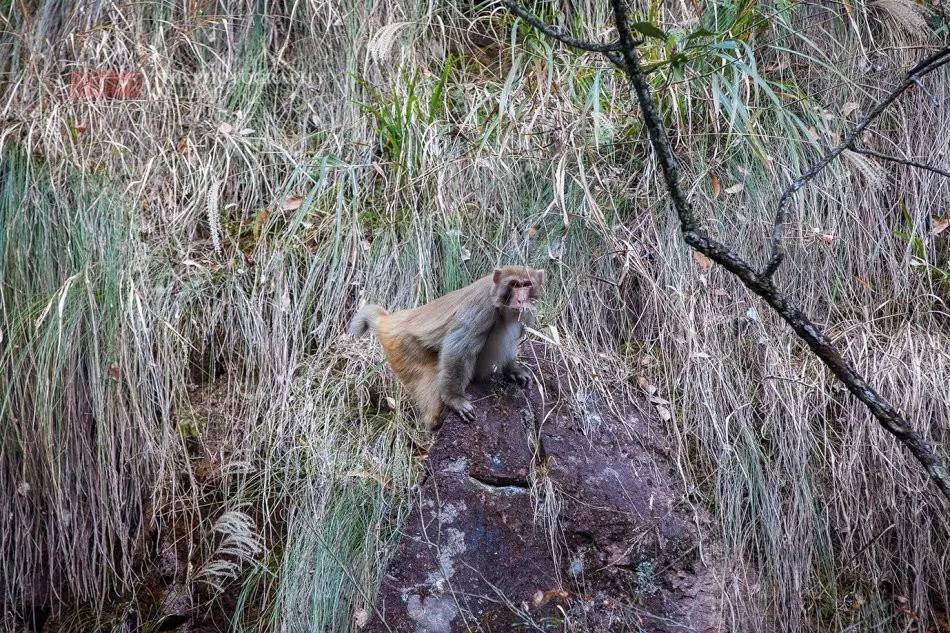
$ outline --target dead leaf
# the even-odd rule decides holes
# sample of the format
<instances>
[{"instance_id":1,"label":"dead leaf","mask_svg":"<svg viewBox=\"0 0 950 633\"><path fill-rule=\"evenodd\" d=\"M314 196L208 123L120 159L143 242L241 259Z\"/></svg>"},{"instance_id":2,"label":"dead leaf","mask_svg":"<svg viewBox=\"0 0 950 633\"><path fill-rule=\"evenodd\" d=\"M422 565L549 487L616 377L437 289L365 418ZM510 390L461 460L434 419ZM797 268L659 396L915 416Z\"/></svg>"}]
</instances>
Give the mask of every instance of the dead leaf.
<instances>
[{"instance_id":1,"label":"dead leaf","mask_svg":"<svg viewBox=\"0 0 950 633\"><path fill-rule=\"evenodd\" d=\"M218 130L221 133L227 135L232 133L234 128L230 123L224 122L219 125Z\"/></svg>"},{"instance_id":2,"label":"dead leaf","mask_svg":"<svg viewBox=\"0 0 950 633\"><path fill-rule=\"evenodd\" d=\"M712 288L708 291L711 295L719 297L727 298L730 296L728 292L721 288Z\"/></svg>"},{"instance_id":3,"label":"dead leaf","mask_svg":"<svg viewBox=\"0 0 950 633\"><path fill-rule=\"evenodd\" d=\"M655 408L661 420L665 422L672 420L672 415L670 411L666 407L658 405L655 405Z\"/></svg>"},{"instance_id":4,"label":"dead leaf","mask_svg":"<svg viewBox=\"0 0 950 633\"><path fill-rule=\"evenodd\" d=\"M637 378L637 382L640 387L645 391L649 393L653 393L657 389L653 386L649 382L644 375L639 375Z\"/></svg>"},{"instance_id":5,"label":"dead leaf","mask_svg":"<svg viewBox=\"0 0 950 633\"><path fill-rule=\"evenodd\" d=\"M846 102L842 107L841 111L843 116L847 117L854 112L859 109L860 105L856 102Z\"/></svg>"},{"instance_id":6,"label":"dead leaf","mask_svg":"<svg viewBox=\"0 0 950 633\"><path fill-rule=\"evenodd\" d=\"M929 233L932 237L940 234L946 230L950 225L950 218L943 218L931 217L931 228Z\"/></svg>"},{"instance_id":7,"label":"dead leaf","mask_svg":"<svg viewBox=\"0 0 950 633\"><path fill-rule=\"evenodd\" d=\"M710 178L713 197L718 198L721 193L721 184L718 178L715 174L710 174Z\"/></svg>"},{"instance_id":8,"label":"dead leaf","mask_svg":"<svg viewBox=\"0 0 950 633\"><path fill-rule=\"evenodd\" d=\"M119 381L121 374L119 365L113 361L108 368L108 372L111 378L116 381Z\"/></svg>"},{"instance_id":9,"label":"dead leaf","mask_svg":"<svg viewBox=\"0 0 950 633\"><path fill-rule=\"evenodd\" d=\"M357 609L354 613L354 624L359 628L365 627L369 620L369 614L367 610L363 609Z\"/></svg>"},{"instance_id":10,"label":"dead leaf","mask_svg":"<svg viewBox=\"0 0 950 633\"><path fill-rule=\"evenodd\" d=\"M31 489L31 487L26 481L22 481L17 485L16 490L17 494L21 496L27 496Z\"/></svg>"},{"instance_id":11,"label":"dead leaf","mask_svg":"<svg viewBox=\"0 0 950 633\"><path fill-rule=\"evenodd\" d=\"M471 254L470 250L464 247L460 247L460 257L462 261L469 261L471 258Z\"/></svg>"},{"instance_id":12,"label":"dead leaf","mask_svg":"<svg viewBox=\"0 0 950 633\"><path fill-rule=\"evenodd\" d=\"M739 182L725 189L725 193L729 194L733 194L738 193L744 190L744 183Z\"/></svg>"},{"instance_id":13,"label":"dead leaf","mask_svg":"<svg viewBox=\"0 0 950 633\"><path fill-rule=\"evenodd\" d=\"M699 267L704 273L709 271L713 263L711 259L704 254L698 251L693 251L693 258L696 263Z\"/></svg>"},{"instance_id":14,"label":"dead leaf","mask_svg":"<svg viewBox=\"0 0 950 633\"><path fill-rule=\"evenodd\" d=\"M566 599L570 596L565 590L558 588L543 592L539 590L535 593L532 601L535 607L539 607L544 605L549 602L553 598Z\"/></svg>"},{"instance_id":15,"label":"dead leaf","mask_svg":"<svg viewBox=\"0 0 950 633\"><path fill-rule=\"evenodd\" d=\"M289 196L284 202L283 207L282 207L284 211L293 211L298 209L302 204L303 198L299 196Z\"/></svg>"},{"instance_id":16,"label":"dead leaf","mask_svg":"<svg viewBox=\"0 0 950 633\"><path fill-rule=\"evenodd\" d=\"M857 282L868 290L873 292L873 289L869 281L865 278L861 276L856 276L855 278Z\"/></svg>"},{"instance_id":17,"label":"dead leaf","mask_svg":"<svg viewBox=\"0 0 950 633\"><path fill-rule=\"evenodd\" d=\"M385 399L387 404L390 409L390 410L395 411L397 410L397 405L395 400L391 397L386 396Z\"/></svg>"},{"instance_id":18,"label":"dead leaf","mask_svg":"<svg viewBox=\"0 0 950 633\"><path fill-rule=\"evenodd\" d=\"M817 236L817 239L827 245L833 245L835 241L835 236L831 234L821 234Z\"/></svg>"},{"instance_id":19,"label":"dead leaf","mask_svg":"<svg viewBox=\"0 0 950 633\"><path fill-rule=\"evenodd\" d=\"M538 231L537 227L533 226L532 226L528 228L527 234L529 239L532 239L537 235Z\"/></svg>"}]
</instances>

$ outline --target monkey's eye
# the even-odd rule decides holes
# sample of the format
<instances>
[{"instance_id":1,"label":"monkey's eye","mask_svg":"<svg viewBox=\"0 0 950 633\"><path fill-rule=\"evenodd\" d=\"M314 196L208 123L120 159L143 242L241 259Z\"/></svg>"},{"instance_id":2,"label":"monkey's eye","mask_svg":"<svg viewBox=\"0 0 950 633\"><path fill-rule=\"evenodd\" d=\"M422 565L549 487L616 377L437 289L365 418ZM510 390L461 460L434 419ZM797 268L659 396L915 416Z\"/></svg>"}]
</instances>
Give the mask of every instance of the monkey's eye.
<instances>
[{"instance_id":1,"label":"monkey's eye","mask_svg":"<svg viewBox=\"0 0 950 633\"><path fill-rule=\"evenodd\" d=\"M509 285L514 288L527 288L532 286L532 282L526 280L522 281L518 280L512 280Z\"/></svg>"}]
</instances>

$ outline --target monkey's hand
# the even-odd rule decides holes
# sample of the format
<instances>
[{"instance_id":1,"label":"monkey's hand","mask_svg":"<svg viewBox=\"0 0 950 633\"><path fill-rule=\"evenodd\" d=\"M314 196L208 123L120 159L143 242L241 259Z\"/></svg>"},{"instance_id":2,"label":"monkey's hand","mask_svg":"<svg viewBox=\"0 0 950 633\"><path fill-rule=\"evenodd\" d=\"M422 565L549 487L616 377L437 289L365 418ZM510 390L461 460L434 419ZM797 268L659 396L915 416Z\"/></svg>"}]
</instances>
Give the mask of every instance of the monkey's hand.
<instances>
[{"instance_id":1,"label":"monkey's hand","mask_svg":"<svg viewBox=\"0 0 950 633\"><path fill-rule=\"evenodd\" d=\"M530 372L520 365L513 363L506 368L504 372L505 376L510 380L516 383L523 388L528 387L532 380Z\"/></svg>"},{"instance_id":2,"label":"monkey's hand","mask_svg":"<svg viewBox=\"0 0 950 633\"><path fill-rule=\"evenodd\" d=\"M475 407L470 401L464 398L454 398L446 402L447 406L457 413L464 421L471 423L475 422Z\"/></svg>"}]
</instances>

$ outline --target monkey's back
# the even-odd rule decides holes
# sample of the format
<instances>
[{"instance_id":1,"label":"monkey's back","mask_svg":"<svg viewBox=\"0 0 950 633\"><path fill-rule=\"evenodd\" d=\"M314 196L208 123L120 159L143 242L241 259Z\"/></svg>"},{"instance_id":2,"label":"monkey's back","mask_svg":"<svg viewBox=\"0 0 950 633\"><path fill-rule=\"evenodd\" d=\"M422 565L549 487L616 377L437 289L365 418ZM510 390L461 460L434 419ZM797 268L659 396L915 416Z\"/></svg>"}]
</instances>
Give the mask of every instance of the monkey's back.
<instances>
[{"instance_id":1,"label":"monkey's back","mask_svg":"<svg viewBox=\"0 0 950 633\"><path fill-rule=\"evenodd\" d=\"M395 371L401 378L411 380L419 377L416 368L420 365L437 367L441 343L450 332L458 326L461 308L472 304L474 295L485 295L486 301L491 290L491 275L477 280L468 286L447 294L416 308L395 311L379 317L377 325L377 334L387 358Z\"/></svg>"}]
</instances>

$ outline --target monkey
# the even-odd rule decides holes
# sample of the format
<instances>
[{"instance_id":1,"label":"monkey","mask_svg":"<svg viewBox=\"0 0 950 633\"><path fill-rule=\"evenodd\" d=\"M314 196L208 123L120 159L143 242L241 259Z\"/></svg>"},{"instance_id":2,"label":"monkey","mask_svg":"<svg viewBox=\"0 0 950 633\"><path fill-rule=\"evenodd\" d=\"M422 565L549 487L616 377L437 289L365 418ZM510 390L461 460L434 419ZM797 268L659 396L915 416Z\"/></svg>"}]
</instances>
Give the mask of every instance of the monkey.
<instances>
[{"instance_id":1,"label":"monkey","mask_svg":"<svg viewBox=\"0 0 950 633\"><path fill-rule=\"evenodd\" d=\"M503 266L465 287L445 295L417 308L390 312L377 305L365 305L352 319L349 329L350 336L360 337L370 330L374 331L392 368L409 390L411 400L426 429L431 432L439 428L443 405L455 411L465 422L475 422L475 407L464 394L472 379L481 380L498 371L524 388L530 381L530 373L517 362L519 341L523 332L523 316L533 317L544 276L543 270L520 266Z\"/></svg>"}]
</instances>

